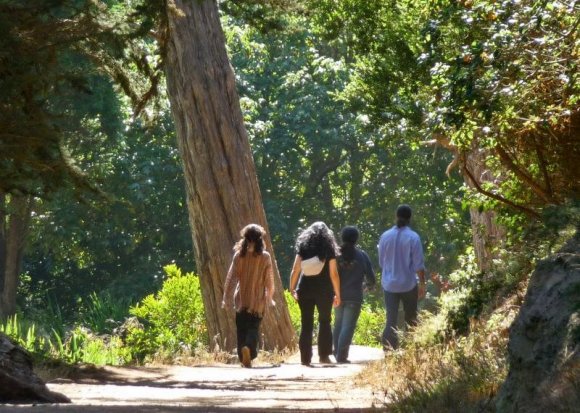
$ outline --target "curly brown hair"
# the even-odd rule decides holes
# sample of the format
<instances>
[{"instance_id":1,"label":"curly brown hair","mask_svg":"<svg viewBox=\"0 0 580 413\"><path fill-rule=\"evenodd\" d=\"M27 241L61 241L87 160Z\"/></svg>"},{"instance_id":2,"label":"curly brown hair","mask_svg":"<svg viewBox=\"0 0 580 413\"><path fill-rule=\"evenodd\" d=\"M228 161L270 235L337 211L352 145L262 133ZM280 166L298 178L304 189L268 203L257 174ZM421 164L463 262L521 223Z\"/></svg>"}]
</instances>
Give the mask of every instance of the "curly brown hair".
<instances>
[{"instance_id":1,"label":"curly brown hair","mask_svg":"<svg viewBox=\"0 0 580 413\"><path fill-rule=\"evenodd\" d=\"M257 224L249 224L244 227L240 232L241 239L235 244L234 249L237 253L238 251L241 257L245 256L248 250L249 243L254 243L254 254L258 255L263 253L264 248L264 244L263 237L266 233L263 227Z\"/></svg>"}]
</instances>

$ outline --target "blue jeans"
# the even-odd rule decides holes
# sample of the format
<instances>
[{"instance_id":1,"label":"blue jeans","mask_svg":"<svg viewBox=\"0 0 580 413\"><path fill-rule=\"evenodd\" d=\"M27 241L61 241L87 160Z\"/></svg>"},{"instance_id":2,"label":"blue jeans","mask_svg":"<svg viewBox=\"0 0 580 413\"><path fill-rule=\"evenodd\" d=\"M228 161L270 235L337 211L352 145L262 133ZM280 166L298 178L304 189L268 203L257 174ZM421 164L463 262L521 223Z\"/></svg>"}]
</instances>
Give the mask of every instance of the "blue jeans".
<instances>
[{"instance_id":1,"label":"blue jeans","mask_svg":"<svg viewBox=\"0 0 580 413\"><path fill-rule=\"evenodd\" d=\"M348 358L349 350L361 310L361 303L354 301L343 301L339 307L335 308L335 319L333 335L334 354L337 362L345 362Z\"/></svg>"},{"instance_id":2,"label":"blue jeans","mask_svg":"<svg viewBox=\"0 0 580 413\"><path fill-rule=\"evenodd\" d=\"M399 304L402 300L406 325L413 326L417 324L418 287L416 285L412 290L401 293L397 293L384 291L384 296L386 312L386 325L382 335L383 346L390 347L394 349L398 348L397 325Z\"/></svg>"}]
</instances>

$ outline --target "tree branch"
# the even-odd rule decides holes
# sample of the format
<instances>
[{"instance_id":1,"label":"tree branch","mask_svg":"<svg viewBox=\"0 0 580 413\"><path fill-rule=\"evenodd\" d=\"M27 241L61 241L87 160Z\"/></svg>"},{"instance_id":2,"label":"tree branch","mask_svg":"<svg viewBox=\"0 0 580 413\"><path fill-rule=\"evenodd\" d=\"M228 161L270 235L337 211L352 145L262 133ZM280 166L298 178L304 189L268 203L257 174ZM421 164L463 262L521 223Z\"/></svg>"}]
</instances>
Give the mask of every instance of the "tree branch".
<instances>
[{"instance_id":1,"label":"tree branch","mask_svg":"<svg viewBox=\"0 0 580 413\"><path fill-rule=\"evenodd\" d=\"M462 170L469 179L478 192L479 192L486 196L499 201L508 205L515 209L525 213L527 215L539 219L540 215L532 209L517 204L503 197L502 196L486 190L482 188L464 162L462 166Z\"/></svg>"},{"instance_id":2,"label":"tree branch","mask_svg":"<svg viewBox=\"0 0 580 413\"><path fill-rule=\"evenodd\" d=\"M499 143L495 148L495 149L503 165L525 183L529 185L533 192L544 200L548 203L554 203L553 199L546 191L546 190L536 183L533 178L518 166L517 166L513 160L502 146Z\"/></svg>"},{"instance_id":3,"label":"tree branch","mask_svg":"<svg viewBox=\"0 0 580 413\"><path fill-rule=\"evenodd\" d=\"M547 193L550 198L553 198L553 191L550 177L547 168L547 163L542 150L541 146L538 141L535 133L534 136L534 142L535 148L539 163L539 165L543 175Z\"/></svg>"}]
</instances>

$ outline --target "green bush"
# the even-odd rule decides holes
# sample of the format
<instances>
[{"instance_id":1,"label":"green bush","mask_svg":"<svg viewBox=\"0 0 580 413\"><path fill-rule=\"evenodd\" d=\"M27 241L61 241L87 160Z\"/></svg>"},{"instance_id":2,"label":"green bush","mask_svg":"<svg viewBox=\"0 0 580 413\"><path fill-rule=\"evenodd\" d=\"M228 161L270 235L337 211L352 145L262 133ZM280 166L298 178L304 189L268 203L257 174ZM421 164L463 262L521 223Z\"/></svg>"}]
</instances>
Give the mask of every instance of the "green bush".
<instances>
[{"instance_id":1,"label":"green bush","mask_svg":"<svg viewBox=\"0 0 580 413\"><path fill-rule=\"evenodd\" d=\"M130 313L140 319L144 326L130 328L126 341L134 357L139 360L151 357L171 357L177 354L191 354L200 344L207 345L208 341L204 310L200 287L199 278L192 273L182 274L181 270L174 264L163 267L167 277L158 293L147 296L135 306L130 308Z\"/></svg>"},{"instance_id":2,"label":"green bush","mask_svg":"<svg viewBox=\"0 0 580 413\"><path fill-rule=\"evenodd\" d=\"M121 365L130 361L131 356L119 337L111 336L104 336L100 337L93 334L85 328L78 327L69 332L64 336L58 331L53 329L51 334L43 334L35 323L21 319L16 315L7 320L5 324L0 324L0 331L6 334L22 347L29 351L37 361L54 359L73 364L78 363L91 363L97 365Z\"/></svg>"},{"instance_id":3,"label":"green bush","mask_svg":"<svg viewBox=\"0 0 580 413\"><path fill-rule=\"evenodd\" d=\"M4 333L22 347L34 354L44 354L46 347L46 341L44 337L37 332L36 324L29 322L30 321L20 319L16 313L15 315L7 318L6 322L2 324L0 322L0 332Z\"/></svg>"},{"instance_id":4,"label":"green bush","mask_svg":"<svg viewBox=\"0 0 580 413\"><path fill-rule=\"evenodd\" d=\"M373 306L368 303L364 303L362 307L353 339L353 344L378 347L381 347L381 337L385 324L385 309L378 306Z\"/></svg>"},{"instance_id":5,"label":"green bush","mask_svg":"<svg viewBox=\"0 0 580 413\"><path fill-rule=\"evenodd\" d=\"M123 345L122 341L119 337L113 336L96 336L84 327L77 327L69 332L64 340L55 330L49 342L50 350L50 355L54 358L73 364L80 363L89 363L97 365L123 365L131 361L131 354L129 349Z\"/></svg>"},{"instance_id":6,"label":"green bush","mask_svg":"<svg viewBox=\"0 0 580 413\"><path fill-rule=\"evenodd\" d=\"M125 317L131 304L129 300L114 298L107 292L98 294L94 292L89 295L88 301L83 307L81 311L82 324L87 327L92 331L96 333L112 333L115 327L121 324Z\"/></svg>"},{"instance_id":7,"label":"green bush","mask_svg":"<svg viewBox=\"0 0 580 413\"><path fill-rule=\"evenodd\" d=\"M288 309L289 314L293 328L296 333L299 333L301 328L301 316L300 309L298 304L289 291L285 290L284 294ZM317 323L317 320L314 321Z\"/></svg>"}]
</instances>

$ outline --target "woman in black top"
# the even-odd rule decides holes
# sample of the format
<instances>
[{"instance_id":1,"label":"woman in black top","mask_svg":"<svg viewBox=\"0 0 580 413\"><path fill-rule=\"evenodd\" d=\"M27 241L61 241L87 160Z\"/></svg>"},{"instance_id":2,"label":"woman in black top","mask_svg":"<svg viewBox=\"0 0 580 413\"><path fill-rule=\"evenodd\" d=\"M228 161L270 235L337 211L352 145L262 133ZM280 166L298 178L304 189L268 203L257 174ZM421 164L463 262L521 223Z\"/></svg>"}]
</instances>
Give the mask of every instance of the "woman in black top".
<instances>
[{"instance_id":1,"label":"woman in black top","mask_svg":"<svg viewBox=\"0 0 580 413\"><path fill-rule=\"evenodd\" d=\"M366 277L366 285L373 288L376 283L375 276L369 257L366 252L356 246L359 235L358 229L352 226L348 226L343 229L341 234L342 242L338 259L338 270L340 279L341 297L341 305L335 308L335 320L333 336L334 353L337 363L348 363L349 350L360 313L363 300L363 282Z\"/></svg>"},{"instance_id":2,"label":"woman in black top","mask_svg":"<svg viewBox=\"0 0 580 413\"><path fill-rule=\"evenodd\" d=\"M331 363L329 356L332 352L332 342L331 319L332 306L340 306L340 284L336 262L338 247L332 231L322 222L315 222L298 236L295 247L296 255L290 279L290 290L293 296L298 302L301 313L301 329L299 344L302 364L309 366L312 358L312 340L314 320L314 308L318 310L319 319L318 352L320 363Z\"/></svg>"}]
</instances>

